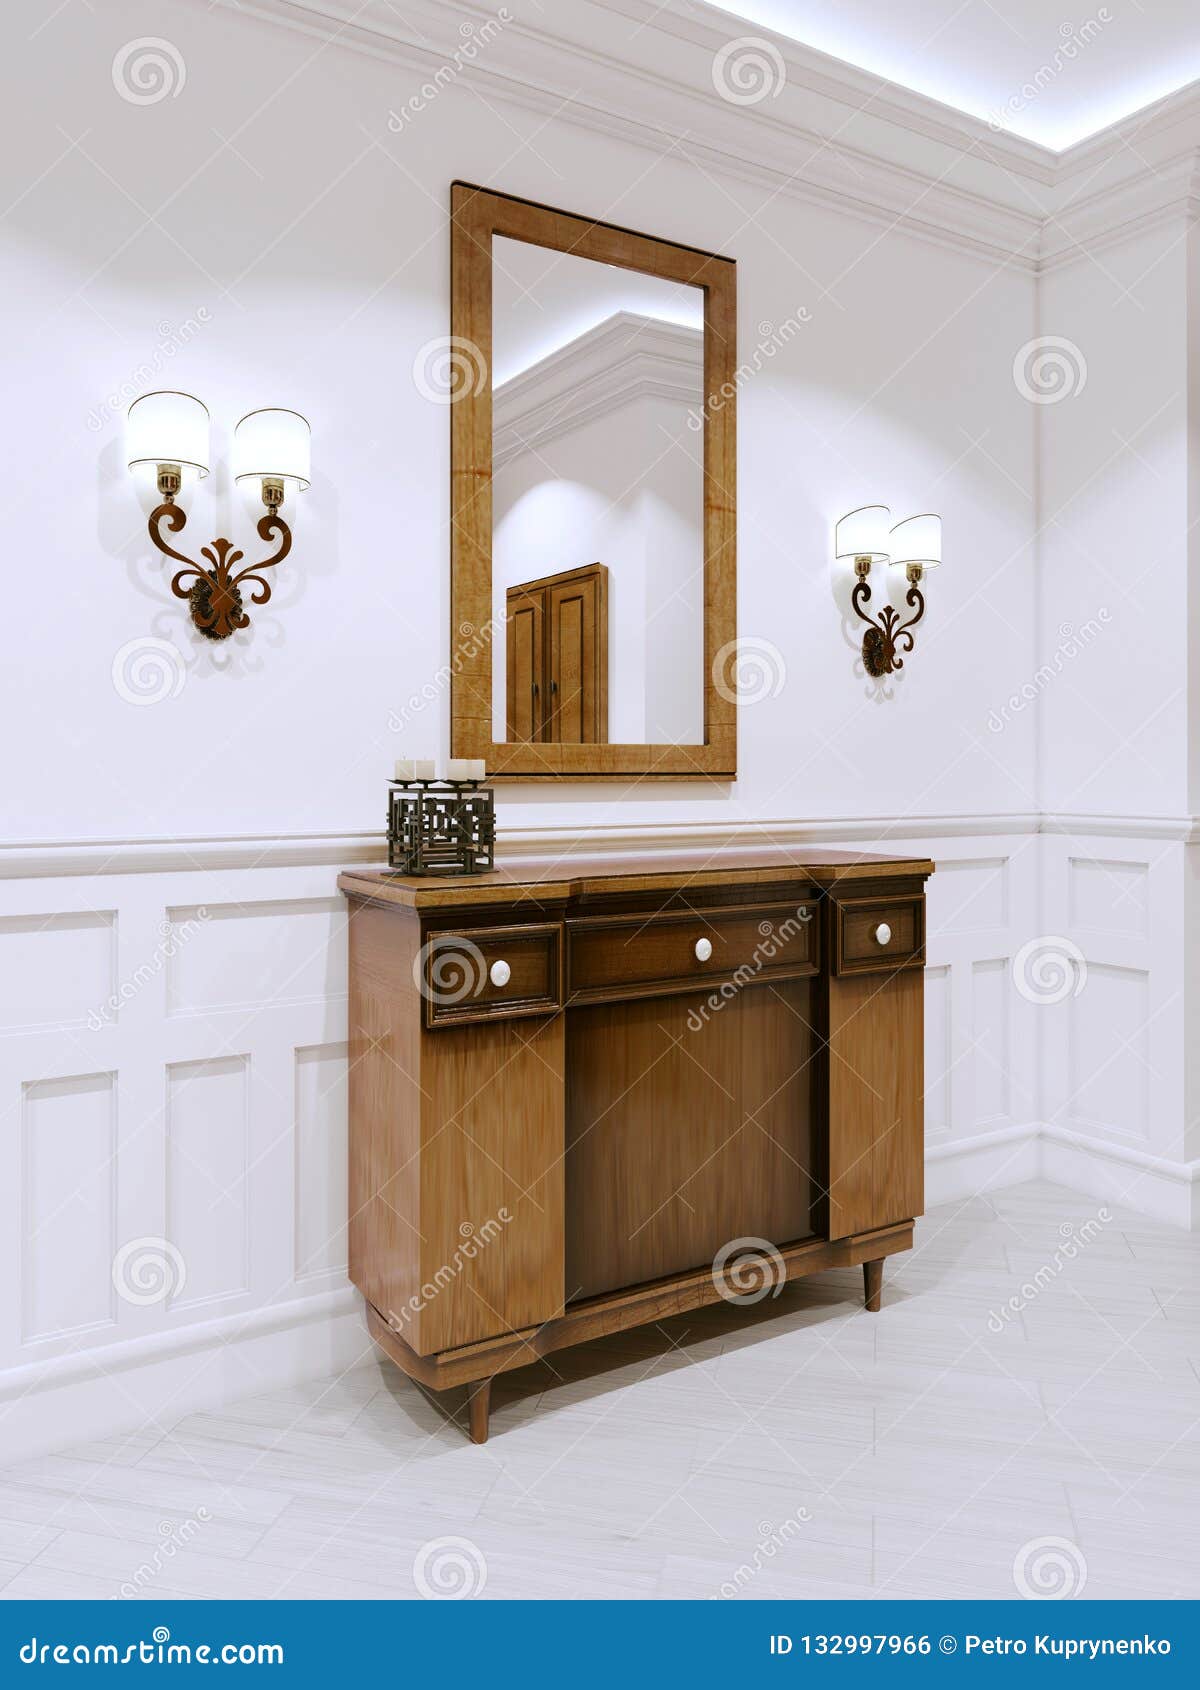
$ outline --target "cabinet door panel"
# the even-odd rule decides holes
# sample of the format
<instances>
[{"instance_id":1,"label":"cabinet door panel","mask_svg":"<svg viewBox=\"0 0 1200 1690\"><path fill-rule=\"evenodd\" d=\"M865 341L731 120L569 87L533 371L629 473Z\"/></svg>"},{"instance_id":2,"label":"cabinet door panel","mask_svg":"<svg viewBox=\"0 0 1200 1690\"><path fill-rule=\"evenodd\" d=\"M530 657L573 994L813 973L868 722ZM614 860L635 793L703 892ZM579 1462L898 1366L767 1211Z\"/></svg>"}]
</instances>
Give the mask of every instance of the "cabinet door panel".
<instances>
[{"instance_id":1,"label":"cabinet door panel","mask_svg":"<svg viewBox=\"0 0 1200 1690\"><path fill-rule=\"evenodd\" d=\"M610 1004L569 1011L567 1041L566 1259L568 1299L590 1296L710 1265L722 1247L743 1238L781 1246L809 1235L814 1143L813 1109L815 1036L810 981L748 987L709 1010L707 1000L683 997Z\"/></svg>"},{"instance_id":2,"label":"cabinet door panel","mask_svg":"<svg viewBox=\"0 0 1200 1690\"><path fill-rule=\"evenodd\" d=\"M449 1028L423 1034L421 1074L423 1097L421 1134L419 1310L388 1310L406 1323L395 1328L420 1355L543 1324L563 1310L563 1017L557 1014L539 1022L510 1022Z\"/></svg>"},{"instance_id":3,"label":"cabinet door panel","mask_svg":"<svg viewBox=\"0 0 1200 1690\"><path fill-rule=\"evenodd\" d=\"M828 1182L828 1232L833 1239L915 1217L923 1211L923 971L907 968L882 981L876 974L842 975L831 980L829 988L829 1049L827 1077L829 1106Z\"/></svg>"}]
</instances>

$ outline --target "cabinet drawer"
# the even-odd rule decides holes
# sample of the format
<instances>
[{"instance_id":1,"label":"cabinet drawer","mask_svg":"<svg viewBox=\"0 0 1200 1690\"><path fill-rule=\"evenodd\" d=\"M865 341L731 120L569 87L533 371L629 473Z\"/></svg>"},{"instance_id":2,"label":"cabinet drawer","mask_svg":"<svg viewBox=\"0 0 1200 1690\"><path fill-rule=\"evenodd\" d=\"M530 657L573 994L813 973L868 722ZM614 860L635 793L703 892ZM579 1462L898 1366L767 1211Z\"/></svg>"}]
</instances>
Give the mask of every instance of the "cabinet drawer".
<instances>
[{"instance_id":1,"label":"cabinet drawer","mask_svg":"<svg viewBox=\"0 0 1200 1690\"><path fill-rule=\"evenodd\" d=\"M876 899L848 899L839 901L836 907L836 969L839 974L877 972L893 972L898 968L923 966L925 941L923 896Z\"/></svg>"},{"instance_id":2,"label":"cabinet drawer","mask_svg":"<svg viewBox=\"0 0 1200 1690\"><path fill-rule=\"evenodd\" d=\"M718 987L729 981L739 985L815 973L817 961L816 901L651 914L638 917L606 916L567 919L568 997L571 1002L596 1002Z\"/></svg>"},{"instance_id":3,"label":"cabinet drawer","mask_svg":"<svg viewBox=\"0 0 1200 1690\"><path fill-rule=\"evenodd\" d=\"M558 923L428 930L420 951L417 983L425 1004L425 1025L430 1028L463 1023L499 1020L551 1012L561 1007L561 968L562 928Z\"/></svg>"}]
</instances>

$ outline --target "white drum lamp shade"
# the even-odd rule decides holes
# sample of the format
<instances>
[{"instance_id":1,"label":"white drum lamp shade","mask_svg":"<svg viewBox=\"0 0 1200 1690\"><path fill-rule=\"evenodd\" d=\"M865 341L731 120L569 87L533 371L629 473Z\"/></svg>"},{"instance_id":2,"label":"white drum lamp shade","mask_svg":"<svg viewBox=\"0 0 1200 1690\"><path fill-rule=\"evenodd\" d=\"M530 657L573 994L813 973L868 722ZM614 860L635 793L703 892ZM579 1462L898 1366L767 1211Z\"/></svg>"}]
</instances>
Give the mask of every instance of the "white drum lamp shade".
<instances>
[{"instance_id":1,"label":"white drum lamp shade","mask_svg":"<svg viewBox=\"0 0 1200 1690\"><path fill-rule=\"evenodd\" d=\"M296 411L279 408L267 408L250 412L239 421L234 434L233 457L234 479L238 482L269 480L282 481L289 491L301 491L309 488L311 476L311 433L308 421Z\"/></svg>"},{"instance_id":2,"label":"white drum lamp shade","mask_svg":"<svg viewBox=\"0 0 1200 1690\"><path fill-rule=\"evenodd\" d=\"M902 520L891 529L890 559L893 565L919 565L926 569L938 566L942 561L942 521L939 514L923 513Z\"/></svg>"},{"instance_id":3,"label":"white drum lamp shade","mask_svg":"<svg viewBox=\"0 0 1200 1690\"><path fill-rule=\"evenodd\" d=\"M890 508L884 505L867 505L844 515L837 524L835 534L835 552L838 559L869 557L872 562L886 562L890 556Z\"/></svg>"},{"instance_id":4,"label":"white drum lamp shade","mask_svg":"<svg viewBox=\"0 0 1200 1690\"><path fill-rule=\"evenodd\" d=\"M156 391L139 397L128 408L126 430L127 463L131 471L142 465L179 465L182 471L203 478L209 471L209 413L206 406L192 395L175 391Z\"/></svg>"}]
</instances>

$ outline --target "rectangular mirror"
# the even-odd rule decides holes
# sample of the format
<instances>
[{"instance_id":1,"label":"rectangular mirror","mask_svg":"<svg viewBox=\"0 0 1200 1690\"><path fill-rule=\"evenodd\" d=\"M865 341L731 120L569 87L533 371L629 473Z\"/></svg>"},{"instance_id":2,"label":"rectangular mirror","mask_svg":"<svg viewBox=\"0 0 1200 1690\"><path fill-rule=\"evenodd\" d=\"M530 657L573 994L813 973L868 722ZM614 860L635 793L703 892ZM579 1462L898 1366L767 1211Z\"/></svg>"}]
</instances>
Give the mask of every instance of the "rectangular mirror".
<instances>
[{"instance_id":1,"label":"rectangular mirror","mask_svg":"<svg viewBox=\"0 0 1200 1690\"><path fill-rule=\"evenodd\" d=\"M452 702L452 756L480 757L499 776L730 778L736 771L735 639L735 268L732 261L462 184L452 188Z\"/></svg>"}]
</instances>

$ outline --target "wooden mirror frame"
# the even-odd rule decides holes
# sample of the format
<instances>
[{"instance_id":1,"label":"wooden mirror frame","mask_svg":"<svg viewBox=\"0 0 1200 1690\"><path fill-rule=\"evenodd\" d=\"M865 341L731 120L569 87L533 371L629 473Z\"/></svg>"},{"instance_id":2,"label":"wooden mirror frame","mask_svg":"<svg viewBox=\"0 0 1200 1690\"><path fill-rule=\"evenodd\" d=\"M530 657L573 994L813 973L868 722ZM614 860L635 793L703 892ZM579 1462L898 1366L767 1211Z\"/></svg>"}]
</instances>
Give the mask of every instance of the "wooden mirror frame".
<instances>
[{"instance_id":1,"label":"wooden mirror frame","mask_svg":"<svg viewBox=\"0 0 1200 1690\"><path fill-rule=\"evenodd\" d=\"M731 779L736 775L736 699L733 688L736 623L736 268L735 261L457 181L451 187L451 354L458 379L451 393L451 756L485 759L490 778ZM701 287L705 290L703 468L704 744L561 744L493 740L492 477L492 238L496 235Z\"/></svg>"}]
</instances>

